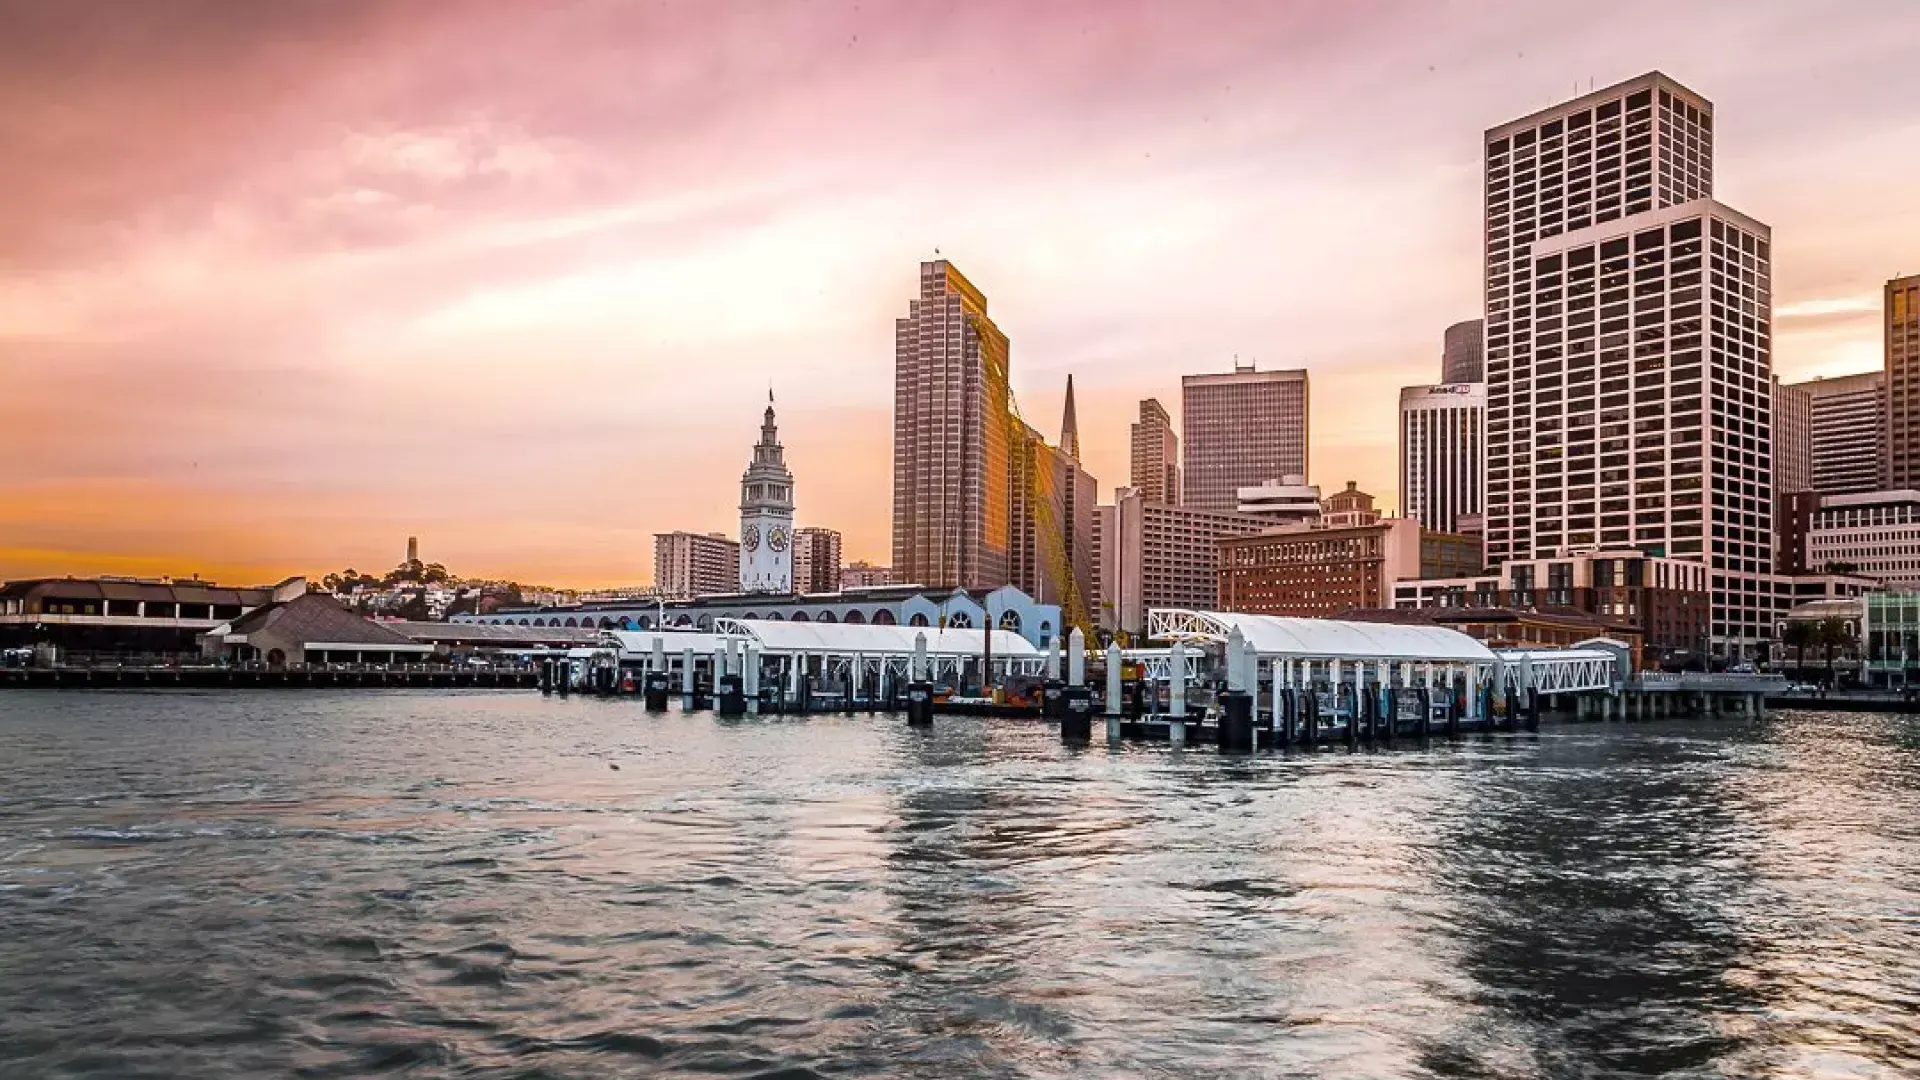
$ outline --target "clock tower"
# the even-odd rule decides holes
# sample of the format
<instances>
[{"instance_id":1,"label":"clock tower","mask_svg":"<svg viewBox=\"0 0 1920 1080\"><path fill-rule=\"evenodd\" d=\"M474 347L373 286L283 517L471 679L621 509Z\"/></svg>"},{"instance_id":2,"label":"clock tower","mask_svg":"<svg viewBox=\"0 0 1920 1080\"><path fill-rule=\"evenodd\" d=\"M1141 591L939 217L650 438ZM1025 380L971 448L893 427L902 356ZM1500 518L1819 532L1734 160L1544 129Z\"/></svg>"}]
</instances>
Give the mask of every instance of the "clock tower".
<instances>
[{"instance_id":1,"label":"clock tower","mask_svg":"<svg viewBox=\"0 0 1920 1080\"><path fill-rule=\"evenodd\" d=\"M793 525L793 478L785 463L783 448L778 440L771 390L758 442L755 446L751 463L743 475L740 508L739 586L741 591L785 594L793 592L792 557Z\"/></svg>"}]
</instances>

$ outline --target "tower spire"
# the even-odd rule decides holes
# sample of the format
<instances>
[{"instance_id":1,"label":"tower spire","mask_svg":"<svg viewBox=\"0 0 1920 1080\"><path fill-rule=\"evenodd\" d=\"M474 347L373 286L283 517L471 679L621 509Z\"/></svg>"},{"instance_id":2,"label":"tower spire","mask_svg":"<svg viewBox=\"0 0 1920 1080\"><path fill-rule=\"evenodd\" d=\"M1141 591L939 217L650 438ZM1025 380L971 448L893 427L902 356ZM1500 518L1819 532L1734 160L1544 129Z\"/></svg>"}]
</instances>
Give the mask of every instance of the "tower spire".
<instances>
[{"instance_id":1,"label":"tower spire","mask_svg":"<svg viewBox=\"0 0 1920 1080\"><path fill-rule=\"evenodd\" d=\"M1070 457L1076 461L1080 459L1080 446L1078 436L1073 377L1068 374L1059 447Z\"/></svg>"}]
</instances>

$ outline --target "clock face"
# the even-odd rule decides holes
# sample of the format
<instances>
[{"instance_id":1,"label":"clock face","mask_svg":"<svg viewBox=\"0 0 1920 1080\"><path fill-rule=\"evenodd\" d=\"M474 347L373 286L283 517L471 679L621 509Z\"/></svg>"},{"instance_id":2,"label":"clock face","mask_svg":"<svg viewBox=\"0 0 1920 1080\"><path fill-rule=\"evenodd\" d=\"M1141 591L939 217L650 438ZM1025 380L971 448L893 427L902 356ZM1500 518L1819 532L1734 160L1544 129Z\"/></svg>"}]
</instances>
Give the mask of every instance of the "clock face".
<instances>
[{"instance_id":1,"label":"clock face","mask_svg":"<svg viewBox=\"0 0 1920 1080\"><path fill-rule=\"evenodd\" d=\"M760 541L759 528L755 525L750 524L744 527L741 544L749 551L757 549Z\"/></svg>"},{"instance_id":2,"label":"clock face","mask_svg":"<svg viewBox=\"0 0 1920 1080\"><path fill-rule=\"evenodd\" d=\"M773 551L783 551L787 548L788 539L785 530L778 526L769 529L768 544Z\"/></svg>"}]
</instances>

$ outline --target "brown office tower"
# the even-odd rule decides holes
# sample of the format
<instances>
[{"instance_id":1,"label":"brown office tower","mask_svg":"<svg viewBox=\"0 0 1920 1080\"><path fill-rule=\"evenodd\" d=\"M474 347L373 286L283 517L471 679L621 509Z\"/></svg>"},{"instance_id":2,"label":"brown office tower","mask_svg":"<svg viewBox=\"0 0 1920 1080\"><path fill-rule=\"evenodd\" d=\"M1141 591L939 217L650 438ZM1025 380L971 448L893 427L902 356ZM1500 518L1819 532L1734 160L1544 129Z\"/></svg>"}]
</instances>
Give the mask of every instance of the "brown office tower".
<instances>
[{"instance_id":1,"label":"brown office tower","mask_svg":"<svg viewBox=\"0 0 1920 1080\"><path fill-rule=\"evenodd\" d=\"M1184 506L1231 513L1239 508L1238 489L1289 476L1308 475L1308 376L1305 370L1256 371L1252 365L1236 365L1233 373L1183 376Z\"/></svg>"},{"instance_id":2,"label":"brown office tower","mask_svg":"<svg viewBox=\"0 0 1920 1080\"><path fill-rule=\"evenodd\" d=\"M797 593L834 593L842 589L841 562L843 546L842 534L834 529L819 527L802 527L794 530L792 541L793 590Z\"/></svg>"},{"instance_id":3,"label":"brown office tower","mask_svg":"<svg viewBox=\"0 0 1920 1080\"><path fill-rule=\"evenodd\" d=\"M1149 398L1139 402L1139 419L1131 427L1131 466L1130 485L1139 496L1147 501L1169 505L1179 505L1180 499L1179 441L1171 426L1170 416L1157 399Z\"/></svg>"},{"instance_id":4,"label":"brown office tower","mask_svg":"<svg viewBox=\"0 0 1920 1080\"><path fill-rule=\"evenodd\" d=\"M1885 290L1885 414L1888 471L1883 485L1889 490L1920 488L1920 274L1888 281Z\"/></svg>"},{"instance_id":5,"label":"brown office tower","mask_svg":"<svg viewBox=\"0 0 1920 1080\"><path fill-rule=\"evenodd\" d=\"M896 379L894 417L893 568L896 579L934 588L990 589L1009 582L1011 468L1007 408L1008 340L988 317L986 297L946 260L921 263L919 298L910 301L908 317L896 320Z\"/></svg>"}]
</instances>

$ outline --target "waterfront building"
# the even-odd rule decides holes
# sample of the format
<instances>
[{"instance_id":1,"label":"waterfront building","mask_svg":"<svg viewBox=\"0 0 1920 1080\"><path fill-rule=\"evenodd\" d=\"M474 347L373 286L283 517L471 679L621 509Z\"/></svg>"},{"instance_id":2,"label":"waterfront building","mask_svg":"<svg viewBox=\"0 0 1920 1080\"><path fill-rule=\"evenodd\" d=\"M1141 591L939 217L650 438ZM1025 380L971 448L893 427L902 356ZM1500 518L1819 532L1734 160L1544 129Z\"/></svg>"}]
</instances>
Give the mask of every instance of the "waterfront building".
<instances>
[{"instance_id":1,"label":"waterfront building","mask_svg":"<svg viewBox=\"0 0 1920 1080\"><path fill-rule=\"evenodd\" d=\"M1880 370L1842 377L1818 379L1792 385L1808 393L1809 443L1811 488L1824 496L1882 490L1887 466L1887 426L1885 420L1885 375Z\"/></svg>"},{"instance_id":2,"label":"waterfront building","mask_svg":"<svg viewBox=\"0 0 1920 1080\"><path fill-rule=\"evenodd\" d=\"M793 477L784 460L784 450L779 442L771 392L763 417L760 437L753 449L751 462L742 477L741 486L737 581L740 592L792 593L794 526Z\"/></svg>"},{"instance_id":3,"label":"waterfront building","mask_svg":"<svg viewBox=\"0 0 1920 1080\"><path fill-rule=\"evenodd\" d=\"M1274 522L1262 517L1234 512L1208 511L1151 500L1139 489L1118 488L1112 505L1099 507L1096 545L1099 555L1097 602L1098 623L1103 629L1138 636L1146 631L1148 611L1157 608L1188 608L1211 611L1218 607L1219 563L1218 541L1223 537L1245 535L1271 528Z\"/></svg>"},{"instance_id":4,"label":"waterfront building","mask_svg":"<svg viewBox=\"0 0 1920 1080\"><path fill-rule=\"evenodd\" d=\"M1812 570L1850 574L1890 584L1920 586L1920 490L1904 489L1822 497L1805 537L1807 566Z\"/></svg>"},{"instance_id":5,"label":"waterfront building","mask_svg":"<svg viewBox=\"0 0 1920 1080\"><path fill-rule=\"evenodd\" d=\"M1010 581L1012 488L1011 433L1007 417L1008 339L988 317L986 296L945 259L921 263L919 296L909 302L909 315L896 321L892 526L893 568L900 578L938 588L990 589Z\"/></svg>"},{"instance_id":6,"label":"waterfront building","mask_svg":"<svg viewBox=\"0 0 1920 1080\"><path fill-rule=\"evenodd\" d=\"M826 593L839 591L842 586L842 536L839 531L821 527L803 527L794 530L792 571L793 577L793 590L800 593Z\"/></svg>"},{"instance_id":7,"label":"waterfront building","mask_svg":"<svg viewBox=\"0 0 1920 1080\"><path fill-rule=\"evenodd\" d=\"M1479 383L1484 381L1485 361L1484 335L1485 323L1483 319L1475 319L1454 324L1445 330L1441 384Z\"/></svg>"},{"instance_id":8,"label":"waterfront building","mask_svg":"<svg viewBox=\"0 0 1920 1080\"><path fill-rule=\"evenodd\" d=\"M846 590L875 588L896 584L891 567L876 566L865 560L858 560L841 567L839 587Z\"/></svg>"},{"instance_id":9,"label":"waterfront building","mask_svg":"<svg viewBox=\"0 0 1920 1080\"><path fill-rule=\"evenodd\" d=\"M1598 638L1614 640L1627 646L1633 670L1640 670L1645 662L1644 641L1639 625L1626 617L1596 614L1567 607L1481 607L1444 607L1373 609L1357 609L1341 614L1342 620L1407 625L1434 625L1460 631L1494 649L1557 649L1574 648Z\"/></svg>"},{"instance_id":10,"label":"waterfront building","mask_svg":"<svg viewBox=\"0 0 1920 1080\"><path fill-rule=\"evenodd\" d=\"M1710 627L1710 569L1697 561L1647 555L1635 548L1592 551L1544 559L1512 560L1485 573L1455 578L1401 581L1394 589L1394 606L1403 609L1454 608L1569 611L1632 624L1650 653L1649 662L1656 663L1683 656L1698 657L1706 645Z\"/></svg>"},{"instance_id":11,"label":"waterfront building","mask_svg":"<svg viewBox=\"0 0 1920 1080\"><path fill-rule=\"evenodd\" d=\"M1261 518L1271 524L1302 524L1316 522L1322 514L1322 500L1319 486L1307 484L1304 476L1292 475L1236 490L1237 513Z\"/></svg>"},{"instance_id":12,"label":"waterfront building","mask_svg":"<svg viewBox=\"0 0 1920 1080\"><path fill-rule=\"evenodd\" d=\"M1812 396L1803 384L1783 384L1776 375L1772 383L1772 410L1773 416L1772 463L1775 497L1816 490L1812 478Z\"/></svg>"},{"instance_id":13,"label":"waterfront building","mask_svg":"<svg viewBox=\"0 0 1920 1080\"><path fill-rule=\"evenodd\" d=\"M1368 523L1278 528L1251 535L1224 537L1219 540L1219 610L1263 614L1330 618L1353 609L1392 607L1395 583L1410 578L1462 576L1480 571L1483 553L1478 538L1426 529L1410 518L1378 518ZM1348 520L1363 516L1358 510L1345 510Z\"/></svg>"},{"instance_id":14,"label":"waterfront building","mask_svg":"<svg viewBox=\"0 0 1920 1080\"><path fill-rule=\"evenodd\" d=\"M1776 572L1785 575L1808 573L1807 544L1814 518L1823 497L1814 491L1807 490L1776 495L1775 534Z\"/></svg>"},{"instance_id":15,"label":"waterfront building","mask_svg":"<svg viewBox=\"0 0 1920 1080\"><path fill-rule=\"evenodd\" d=\"M1484 383L1464 382L1402 388L1399 397L1399 475L1403 515L1420 521L1427 528L1449 532L1458 531L1462 517L1481 514L1483 510L1486 406L1486 387Z\"/></svg>"},{"instance_id":16,"label":"waterfront building","mask_svg":"<svg viewBox=\"0 0 1920 1080\"><path fill-rule=\"evenodd\" d=\"M1131 425L1130 436L1131 463L1130 486L1147 501L1175 506L1181 502L1179 440L1172 427L1170 415L1157 399L1149 398L1139 402L1139 418Z\"/></svg>"},{"instance_id":17,"label":"waterfront building","mask_svg":"<svg viewBox=\"0 0 1920 1080\"><path fill-rule=\"evenodd\" d=\"M1881 483L1887 489L1920 489L1920 274L1888 280L1884 292L1885 397L1883 405L1887 450L1887 468Z\"/></svg>"},{"instance_id":18,"label":"waterfront building","mask_svg":"<svg viewBox=\"0 0 1920 1080\"><path fill-rule=\"evenodd\" d=\"M1862 679L1870 685L1891 689L1904 689L1920 686L1920 592L1895 590L1862 596L1858 636L1863 645Z\"/></svg>"},{"instance_id":19,"label":"waterfront building","mask_svg":"<svg viewBox=\"0 0 1920 1080\"><path fill-rule=\"evenodd\" d=\"M718 619L764 620L981 629L988 623L1019 634L1040 647L1064 629L1060 606L1041 602L1010 585L981 594L955 589L929 589L914 585L894 585L817 595L723 594L681 600L502 609L489 615L455 615L449 622L545 627L640 630L671 628L711 631Z\"/></svg>"},{"instance_id":20,"label":"waterfront building","mask_svg":"<svg viewBox=\"0 0 1920 1080\"><path fill-rule=\"evenodd\" d=\"M1182 386L1184 461L1181 477L1183 504L1196 509L1231 512L1238 507L1237 489L1292 475L1308 476L1309 386L1306 370L1260 371L1237 362L1232 373L1183 376Z\"/></svg>"},{"instance_id":21,"label":"waterfront building","mask_svg":"<svg viewBox=\"0 0 1920 1080\"><path fill-rule=\"evenodd\" d=\"M1771 240L1769 227L1713 200L1713 108L1705 99L1656 71L1495 128L1485 133L1485 272L1488 427L1487 552L1492 564L1623 546L1708 566L1714 648L1731 656L1764 646L1791 590L1773 571L1771 444Z\"/></svg>"},{"instance_id":22,"label":"waterfront building","mask_svg":"<svg viewBox=\"0 0 1920 1080\"><path fill-rule=\"evenodd\" d=\"M663 596L681 598L732 592L737 585L740 560L739 543L722 533L675 532L655 534L654 588Z\"/></svg>"},{"instance_id":23,"label":"waterfront building","mask_svg":"<svg viewBox=\"0 0 1920 1080\"><path fill-rule=\"evenodd\" d=\"M417 663L430 659L436 650L433 644L420 642L385 625L349 611L329 594L315 592L280 598L214 627L197 639L204 658L234 663L258 663L273 668L304 665Z\"/></svg>"},{"instance_id":24,"label":"waterfront building","mask_svg":"<svg viewBox=\"0 0 1920 1080\"><path fill-rule=\"evenodd\" d=\"M307 578L298 575L269 586L232 587L192 578L103 577L23 579L0 584L0 648L47 646L64 653L140 655L158 662L198 653L198 636L270 603L305 595L308 589Z\"/></svg>"}]
</instances>

